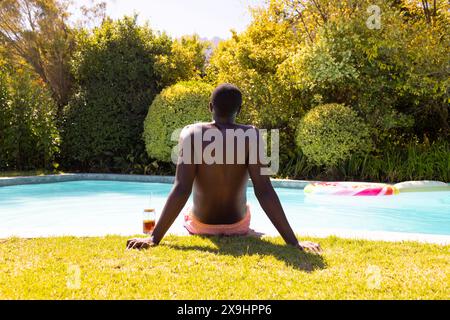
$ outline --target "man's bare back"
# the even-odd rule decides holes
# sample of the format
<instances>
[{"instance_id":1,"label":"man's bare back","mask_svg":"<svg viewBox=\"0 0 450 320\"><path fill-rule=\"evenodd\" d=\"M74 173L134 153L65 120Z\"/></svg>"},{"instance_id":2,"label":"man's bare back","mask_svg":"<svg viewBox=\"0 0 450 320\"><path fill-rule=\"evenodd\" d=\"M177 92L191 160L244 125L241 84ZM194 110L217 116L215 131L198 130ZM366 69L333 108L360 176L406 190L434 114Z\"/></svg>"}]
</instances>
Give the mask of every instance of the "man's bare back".
<instances>
[{"instance_id":1,"label":"man's bare back","mask_svg":"<svg viewBox=\"0 0 450 320\"><path fill-rule=\"evenodd\" d=\"M259 157L260 139L252 142L248 139L240 140L247 132L259 138L258 130L252 126L235 123L235 117L239 112L242 101L239 89L232 85L227 84L217 87L213 93L209 107L215 121L190 125L184 128L180 136L180 153L178 157L174 186L169 195L158 222L150 238L142 239L130 239L127 243L127 248L146 248L159 243L186 203L192 191L193 201L192 213L199 222L208 225L231 225L243 220L246 215L246 191L248 178L251 178L256 197L265 213L287 243L302 250L306 249L318 253L322 252L319 245L308 241L299 243L287 220L278 197L271 184L269 176L262 173L263 164ZM210 154L211 146L216 139L223 145L223 155L215 149ZM227 136L227 131L235 132L232 139ZM252 156L256 146L256 161ZM235 142L231 146L232 154L228 148L231 142ZM244 141L243 146L236 141ZM210 137L204 140L204 134ZM198 136L203 137L199 141Z\"/></svg>"},{"instance_id":2,"label":"man's bare back","mask_svg":"<svg viewBox=\"0 0 450 320\"><path fill-rule=\"evenodd\" d=\"M237 164L237 143L235 140L234 147L235 151L234 164L226 164L225 153L222 158L222 164L207 164L203 161L202 163L196 165L196 174L193 187L193 205L192 212L200 221L206 224L233 224L243 219L246 213L246 207L247 203L246 194L247 185L249 177L248 170L248 163L242 164ZM235 130L237 135L248 130L256 130L252 126L236 124L220 124L213 122L192 125L192 131L199 130L203 133L207 130L219 130L222 135L225 149L229 141L227 141L226 130ZM212 142L204 141L202 146L201 153ZM246 139L245 152L248 159L248 139Z\"/></svg>"}]
</instances>

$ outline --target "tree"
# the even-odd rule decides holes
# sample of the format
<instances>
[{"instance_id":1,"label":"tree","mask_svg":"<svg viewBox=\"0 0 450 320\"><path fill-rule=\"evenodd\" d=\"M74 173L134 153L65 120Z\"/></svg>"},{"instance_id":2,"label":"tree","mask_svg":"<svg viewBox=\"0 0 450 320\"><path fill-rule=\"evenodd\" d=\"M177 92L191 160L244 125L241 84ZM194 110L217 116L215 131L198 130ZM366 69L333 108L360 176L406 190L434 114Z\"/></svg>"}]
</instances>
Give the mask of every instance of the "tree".
<instances>
[{"instance_id":1,"label":"tree","mask_svg":"<svg viewBox=\"0 0 450 320\"><path fill-rule=\"evenodd\" d=\"M14 53L24 58L33 68L36 72L50 87L55 100L61 108L68 102L72 80L70 73L69 60L75 44L73 34L66 22L68 15L66 11L65 3L52 0L5 0L0 3L0 35L9 47L13 49Z\"/></svg>"},{"instance_id":2,"label":"tree","mask_svg":"<svg viewBox=\"0 0 450 320\"><path fill-rule=\"evenodd\" d=\"M69 0L1 0L0 5L0 38L13 54L24 59L34 70L48 86L58 106L58 114L68 101L71 94L73 79L70 70L70 61L76 48L75 38L77 31L69 26L68 21L69 16L68 7L72 2ZM84 14L89 15L89 20L94 20L104 13L104 3L94 4L90 8L86 7L82 8Z\"/></svg>"},{"instance_id":3,"label":"tree","mask_svg":"<svg viewBox=\"0 0 450 320\"><path fill-rule=\"evenodd\" d=\"M295 124L310 109L322 103L342 103L352 108L369 124L377 153L388 143L407 144L410 139L436 139L449 134L448 93L449 81L448 54L449 41L448 4L438 0L430 23L423 13L421 1L385 1L377 3L382 15L380 29L368 27L367 22L373 13L366 11L373 4L370 0L350 1L331 1L271 0L268 7L254 10L254 19L245 31L220 44L211 59L208 77L214 82L231 82L240 87L244 94L244 105L241 120L263 127L280 129L280 163L296 156L295 146L292 142L295 135Z\"/></svg>"},{"instance_id":4,"label":"tree","mask_svg":"<svg viewBox=\"0 0 450 320\"><path fill-rule=\"evenodd\" d=\"M365 10L353 12L351 17L335 17L317 30L313 43L306 43L279 68L280 79L288 85L296 87L300 95L309 96L319 95L324 102L339 102L351 106L360 113L371 126L374 138L380 142L387 138L392 143L392 137L398 134L415 134L420 137L426 135L433 138L449 133L447 92L449 72L447 54L449 44L448 24L437 23L429 26L425 19L415 19L405 18L404 14L396 7L385 6L381 8L383 15L381 30L367 28L365 21L367 17Z\"/></svg>"},{"instance_id":5,"label":"tree","mask_svg":"<svg viewBox=\"0 0 450 320\"><path fill-rule=\"evenodd\" d=\"M177 80L187 80L197 74L194 67L202 68L200 59L186 62L181 57L196 57L201 50L191 50L191 43L195 49L203 47L194 39L185 50L182 42L174 44L173 40L165 34L156 33L146 25L137 26L137 16L124 18L116 21L107 19L90 34L80 34L78 42L78 51L74 54L73 71L77 87L75 93L68 106L64 111L65 120L63 135L63 151L69 164L75 167L104 169L113 166L132 155L138 156L145 152L142 137L144 119L155 96L166 86Z\"/></svg>"},{"instance_id":6,"label":"tree","mask_svg":"<svg viewBox=\"0 0 450 320\"><path fill-rule=\"evenodd\" d=\"M205 74L205 68L206 52L210 47L209 43L201 40L197 35L191 36L184 36L179 39L175 39L172 43L170 51L167 55L158 55L155 67L159 73L163 76L162 80L162 85L170 84L187 79L201 79Z\"/></svg>"}]
</instances>

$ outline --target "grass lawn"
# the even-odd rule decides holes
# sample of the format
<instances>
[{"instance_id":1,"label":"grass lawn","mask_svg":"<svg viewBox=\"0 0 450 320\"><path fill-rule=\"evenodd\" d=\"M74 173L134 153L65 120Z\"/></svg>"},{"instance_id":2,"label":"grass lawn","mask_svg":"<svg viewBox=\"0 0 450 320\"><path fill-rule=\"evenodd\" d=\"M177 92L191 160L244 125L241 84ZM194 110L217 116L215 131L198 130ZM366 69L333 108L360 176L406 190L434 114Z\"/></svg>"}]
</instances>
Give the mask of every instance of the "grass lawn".
<instances>
[{"instance_id":1,"label":"grass lawn","mask_svg":"<svg viewBox=\"0 0 450 320\"><path fill-rule=\"evenodd\" d=\"M13 238L0 240L0 299L265 299L450 299L450 246L445 246L407 242L402 243L340 239L335 237L320 239L306 239L320 242L324 250L323 257L306 254L284 245L281 238L229 238L186 236L167 236L160 246L143 251L125 250L126 237L110 236L91 238L61 237L53 238L23 239Z\"/></svg>"}]
</instances>

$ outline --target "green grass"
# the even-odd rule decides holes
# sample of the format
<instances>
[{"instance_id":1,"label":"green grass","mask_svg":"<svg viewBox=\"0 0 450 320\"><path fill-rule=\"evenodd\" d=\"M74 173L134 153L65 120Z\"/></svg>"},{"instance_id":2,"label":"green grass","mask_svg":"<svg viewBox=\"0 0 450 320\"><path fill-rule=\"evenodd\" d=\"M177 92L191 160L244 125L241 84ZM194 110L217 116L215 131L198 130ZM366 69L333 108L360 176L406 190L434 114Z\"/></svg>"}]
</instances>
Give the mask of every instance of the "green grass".
<instances>
[{"instance_id":1,"label":"green grass","mask_svg":"<svg viewBox=\"0 0 450 320\"><path fill-rule=\"evenodd\" d=\"M0 299L7 299L450 299L450 246L445 246L407 242L402 243L340 239L335 237L320 239L307 239L320 242L324 250L322 257L300 252L283 244L281 238L216 238L169 236L164 239L161 245L144 251L125 250L126 237L110 236L106 237L86 238L67 237L26 239L11 238L0 241Z\"/></svg>"}]
</instances>

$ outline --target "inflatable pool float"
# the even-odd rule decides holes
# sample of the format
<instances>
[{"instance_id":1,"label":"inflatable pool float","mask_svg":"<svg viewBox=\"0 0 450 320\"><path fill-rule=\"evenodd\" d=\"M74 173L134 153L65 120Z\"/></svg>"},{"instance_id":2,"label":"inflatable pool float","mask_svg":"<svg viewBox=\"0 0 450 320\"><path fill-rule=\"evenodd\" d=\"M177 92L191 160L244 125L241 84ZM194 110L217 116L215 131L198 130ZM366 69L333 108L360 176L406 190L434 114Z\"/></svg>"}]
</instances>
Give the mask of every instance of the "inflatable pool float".
<instances>
[{"instance_id":1,"label":"inflatable pool float","mask_svg":"<svg viewBox=\"0 0 450 320\"><path fill-rule=\"evenodd\" d=\"M387 184L381 183L348 182L319 182L308 184L304 189L304 194L319 195L328 195L351 196L384 196L395 195L399 193L399 191L395 186Z\"/></svg>"},{"instance_id":2,"label":"inflatable pool float","mask_svg":"<svg viewBox=\"0 0 450 320\"><path fill-rule=\"evenodd\" d=\"M422 192L443 191L450 191L450 187L447 183L438 181L431 181L425 180L423 181L407 181L395 184L394 186L402 193L407 192Z\"/></svg>"}]
</instances>

